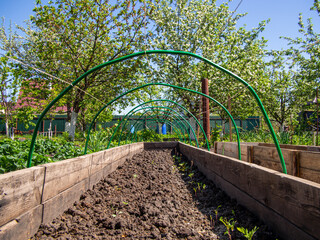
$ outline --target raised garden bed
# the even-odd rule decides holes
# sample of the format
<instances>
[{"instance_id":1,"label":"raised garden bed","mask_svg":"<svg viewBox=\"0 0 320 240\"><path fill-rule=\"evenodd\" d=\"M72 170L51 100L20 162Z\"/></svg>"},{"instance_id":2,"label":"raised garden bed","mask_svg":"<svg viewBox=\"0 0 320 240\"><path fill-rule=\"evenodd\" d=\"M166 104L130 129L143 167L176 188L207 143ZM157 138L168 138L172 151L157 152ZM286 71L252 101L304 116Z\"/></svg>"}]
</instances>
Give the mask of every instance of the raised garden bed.
<instances>
[{"instance_id":1,"label":"raised garden bed","mask_svg":"<svg viewBox=\"0 0 320 240\"><path fill-rule=\"evenodd\" d=\"M107 213L113 219L125 213L129 216L139 218L127 218L123 223L123 228L135 232L135 228L130 229L131 224L138 222L136 228L145 235L141 239L146 239L147 234L152 234L151 229L158 229L164 238L170 239L169 232L178 237L185 232L176 233L183 226L187 231L187 238L196 239L202 238L209 239L215 235L200 236L202 232L213 233L222 238L229 239L224 233L225 228L219 218L209 216L217 210L219 214L224 214L228 222L232 218L237 221L238 226L251 229L247 223L254 222L254 226L258 225L258 221L242 215L237 203L245 207L275 231L282 239L299 240L314 240L320 237L320 184L286 174L247 162L214 153L179 142L159 142L157 143L138 143L126 145L75 158L0 175L0 239L26 240L35 235L41 224L48 226L48 233L66 228L72 231L72 225L78 221L84 233L80 238L100 228L116 233L122 229L122 222L104 222ZM197 173L193 173L180 163L168 169L163 163L151 164L158 174L152 174L154 179L147 179L151 172L144 164L138 174L138 164L134 164L128 159L144 150L153 150L176 149L181 153L209 179L222 190L215 193L210 183ZM111 211L99 212L97 206L105 204L102 209L108 209L109 200L99 203L102 192L106 192L108 196L122 197L112 206ZM51 222L59 216L65 216L69 215L75 218L66 225ZM221 207L228 206L223 192L237 201L232 201L227 211ZM139 201L135 207L134 216L130 216L130 202ZM90 217L86 221L87 215L78 215L81 208L88 208ZM131 239L126 235L113 235L110 239ZM140 222L144 222L151 228L146 230L140 231ZM91 215L99 218L93 225L89 225ZM160 157L160 153L151 156L151 163ZM90 206L82 205L80 201L95 203ZM135 193L131 191L136 183L140 183ZM168 204L156 204L158 198ZM164 190L157 190L160 183L164 186ZM186 210L185 203L191 204L190 210ZM269 234L255 235L262 239ZM163 180L158 183L156 179L161 176ZM148 212L149 208L159 209L154 211ZM110 177L119 175L119 180ZM173 157L162 157L168 161ZM118 174L113 172L120 166ZM107 177L109 181L99 181ZM194 224L190 229L187 223ZM127 163L131 170L125 169ZM266 229L261 225L259 231ZM127 200L127 194L133 198ZM105 237L96 235L98 239ZM121 191L127 191L124 196ZM180 195L183 201L178 201ZM118 184L125 184L119 188ZM215 222L213 232L213 219ZM149 218L149 213L154 219ZM157 193L152 193L156 189ZM219 195L223 195L220 200Z\"/></svg>"},{"instance_id":2,"label":"raised garden bed","mask_svg":"<svg viewBox=\"0 0 320 240\"><path fill-rule=\"evenodd\" d=\"M312 181L320 184L320 147L316 146L288 145L286 144L280 144L283 156L285 161L288 174ZM277 151L274 144L249 142L247 143L241 143L241 160L253 163L271 169L282 172L282 169ZM215 142L214 151L216 153L231 157L238 158L238 144L233 142Z\"/></svg>"},{"instance_id":3,"label":"raised garden bed","mask_svg":"<svg viewBox=\"0 0 320 240\"><path fill-rule=\"evenodd\" d=\"M223 219L235 224L235 230L230 232L232 239L245 239L242 234L236 229L241 227L250 230L255 227L259 227L254 239L276 239L275 235L252 214L232 200L203 175L193 164L192 166L179 156L175 156L172 150L147 150L135 155L106 178L102 180L90 190L81 195L80 200L51 223L43 225L32 239L40 239L56 238L83 239L209 239L229 239L226 226L219 219Z\"/></svg>"}]
</instances>

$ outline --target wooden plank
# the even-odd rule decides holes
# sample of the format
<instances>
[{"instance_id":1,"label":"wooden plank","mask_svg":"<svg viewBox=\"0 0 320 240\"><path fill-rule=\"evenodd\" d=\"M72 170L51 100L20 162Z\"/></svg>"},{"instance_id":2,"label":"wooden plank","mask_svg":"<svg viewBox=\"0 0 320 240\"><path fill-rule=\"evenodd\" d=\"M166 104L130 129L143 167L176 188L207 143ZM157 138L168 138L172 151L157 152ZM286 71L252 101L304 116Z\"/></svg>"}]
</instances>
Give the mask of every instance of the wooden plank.
<instances>
[{"instance_id":1,"label":"wooden plank","mask_svg":"<svg viewBox=\"0 0 320 240\"><path fill-rule=\"evenodd\" d=\"M242 191L236 187L236 185L230 183L221 177L207 169L201 169L207 172L206 176L211 180L228 195L232 198L237 200L238 204L242 205L248 209L259 218L273 229L281 236L285 239L298 240L304 239L305 240L314 240L316 239L293 224L285 218L273 211L269 208L257 201L245 192Z\"/></svg>"},{"instance_id":2,"label":"wooden plank","mask_svg":"<svg viewBox=\"0 0 320 240\"><path fill-rule=\"evenodd\" d=\"M306 168L314 170L319 170L320 172L320 153L314 152L313 152L304 151L300 152L300 167L302 168Z\"/></svg>"},{"instance_id":3,"label":"wooden plank","mask_svg":"<svg viewBox=\"0 0 320 240\"><path fill-rule=\"evenodd\" d=\"M295 176L300 177L300 151L294 151L292 152L291 167L291 175Z\"/></svg>"},{"instance_id":4,"label":"wooden plank","mask_svg":"<svg viewBox=\"0 0 320 240\"><path fill-rule=\"evenodd\" d=\"M253 153L254 157L253 162L254 163L258 165L282 172L282 167L281 165L279 156L276 148L265 147L257 146L253 146ZM282 152L288 173L288 174L292 174L291 169L292 171L292 167L291 167L293 155L294 150L292 150L282 149Z\"/></svg>"},{"instance_id":5,"label":"wooden plank","mask_svg":"<svg viewBox=\"0 0 320 240\"><path fill-rule=\"evenodd\" d=\"M132 156L143 151L144 147L144 146L143 142L138 142L140 143L134 143L130 145L130 155Z\"/></svg>"},{"instance_id":6,"label":"wooden plank","mask_svg":"<svg viewBox=\"0 0 320 240\"><path fill-rule=\"evenodd\" d=\"M253 162L254 157L253 146L247 146L247 157L246 161L250 163L254 163Z\"/></svg>"},{"instance_id":7,"label":"wooden plank","mask_svg":"<svg viewBox=\"0 0 320 240\"><path fill-rule=\"evenodd\" d=\"M166 148L175 148L178 144L178 142L172 141L170 142L145 142L144 145L144 149L149 149Z\"/></svg>"},{"instance_id":8,"label":"wooden plank","mask_svg":"<svg viewBox=\"0 0 320 240\"><path fill-rule=\"evenodd\" d=\"M89 184L88 179L84 179L84 180L71 187L46 201L42 204L43 206L43 218L42 220L43 224L47 224L51 223L52 220L60 215L70 207L72 206L74 202L79 200L80 196L87 190Z\"/></svg>"},{"instance_id":9,"label":"wooden plank","mask_svg":"<svg viewBox=\"0 0 320 240\"><path fill-rule=\"evenodd\" d=\"M215 142L215 153L216 153L227 156L228 156L239 159L238 158L238 143L236 142ZM245 161L248 159L248 154L247 150L248 146L256 146L259 144L257 143L250 142L246 143L242 142L241 144L240 142L241 152L241 159Z\"/></svg>"},{"instance_id":10,"label":"wooden plank","mask_svg":"<svg viewBox=\"0 0 320 240\"><path fill-rule=\"evenodd\" d=\"M206 173L210 171L235 186L241 191L249 195L263 205L268 209L273 209L277 214L282 216L300 229L304 230L313 236L320 236L320 185L306 180L301 179L259 166L247 163L223 156L211 153L211 157L206 155L206 158L210 158L209 162L201 160L197 163L205 163L201 170Z\"/></svg>"},{"instance_id":11,"label":"wooden plank","mask_svg":"<svg viewBox=\"0 0 320 240\"><path fill-rule=\"evenodd\" d=\"M320 183L320 171L304 168L300 168L300 177L304 179L306 179L312 181L316 183Z\"/></svg>"},{"instance_id":12,"label":"wooden plank","mask_svg":"<svg viewBox=\"0 0 320 240\"><path fill-rule=\"evenodd\" d=\"M287 149L296 150L307 151L320 152L320 147L316 146L297 145L284 144L280 144L281 149ZM259 146L271 147L275 147L275 144L265 143L259 143Z\"/></svg>"},{"instance_id":13,"label":"wooden plank","mask_svg":"<svg viewBox=\"0 0 320 240\"><path fill-rule=\"evenodd\" d=\"M93 155L91 154L71 159L53 163L46 164L42 165L46 168L45 179L45 186L43 192L42 202L44 202L76 184L89 177L90 168L91 160Z\"/></svg>"},{"instance_id":14,"label":"wooden plank","mask_svg":"<svg viewBox=\"0 0 320 240\"><path fill-rule=\"evenodd\" d=\"M217 153L218 146L218 142L214 142L214 153Z\"/></svg>"},{"instance_id":15,"label":"wooden plank","mask_svg":"<svg viewBox=\"0 0 320 240\"><path fill-rule=\"evenodd\" d=\"M19 216L15 219L11 221L3 226L0 227L0 240L23 240L28 239L34 235L37 232L42 220L42 211L43 205L39 205L34 208Z\"/></svg>"},{"instance_id":16,"label":"wooden plank","mask_svg":"<svg viewBox=\"0 0 320 240\"><path fill-rule=\"evenodd\" d=\"M43 187L44 175L44 167L33 167L31 168L25 169L12 172L0 175L0 226L1 226L12 220L16 218L25 212L35 207L41 203L41 196Z\"/></svg>"},{"instance_id":17,"label":"wooden plank","mask_svg":"<svg viewBox=\"0 0 320 240\"><path fill-rule=\"evenodd\" d=\"M108 164L111 164L108 162L112 161L113 156L114 158L113 154L107 154L109 153L115 151L111 149L107 150L98 152L92 154L92 157L90 165L90 170L89 175L91 175L101 170L105 166Z\"/></svg>"},{"instance_id":18,"label":"wooden plank","mask_svg":"<svg viewBox=\"0 0 320 240\"><path fill-rule=\"evenodd\" d=\"M261 203L272 209L282 216L286 218L301 229L305 229L314 236L320 236L320 203L319 199L320 193L320 185L311 184L307 184L292 176L270 171L262 167L254 165L250 167L246 166L245 163L237 162L232 159L228 160L224 159L225 167L222 171L221 176L228 181L236 186L243 191L247 193ZM312 195L311 200L306 198L305 189L308 189L307 192Z\"/></svg>"}]
</instances>

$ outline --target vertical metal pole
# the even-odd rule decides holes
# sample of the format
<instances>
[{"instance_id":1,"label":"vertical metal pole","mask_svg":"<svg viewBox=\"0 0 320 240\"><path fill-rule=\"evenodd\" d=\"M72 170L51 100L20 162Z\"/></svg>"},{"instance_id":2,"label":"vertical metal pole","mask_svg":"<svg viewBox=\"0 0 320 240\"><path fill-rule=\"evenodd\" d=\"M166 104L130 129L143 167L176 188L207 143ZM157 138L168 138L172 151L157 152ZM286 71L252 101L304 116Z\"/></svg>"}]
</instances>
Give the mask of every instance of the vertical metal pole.
<instances>
[{"instance_id":1,"label":"vertical metal pole","mask_svg":"<svg viewBox=\"0 0 320 240\"><path fill-rule=\"evenodd\" d=\"M318 112L319 108L318 101L318 88L317 86L316 93L316 104L317 118L317 124L316 139L316 146L318 146L318 139L319 125L319 117Z\"/></svg>"},{"instance_id":2,"label":"vertical metal pole","mask_svg":"<svg viewBox=\"0 0 320 240\"><path fill-rule=\"evenodd\" d=\"M202 102L203 120L203 128L207 137L208 140L210 140L210 116L209 103L209 99L203 96L202 97ZM202 93L209 95L208 80L207 78L202 78Z\"/></svg>"},{"instance_id":3,"label":"vertical metal pole","mask_svg":"<svg viewBox=\"0 0 320 240\"><path fill-rule=\"evenodd\" d=\"M232 136L232 122L230 118L229 119L229 130L230 142L232 142L233 141ZM231 98L229 98L228 101L228 110L231 114Z\"/></svg>"}]
</instances>

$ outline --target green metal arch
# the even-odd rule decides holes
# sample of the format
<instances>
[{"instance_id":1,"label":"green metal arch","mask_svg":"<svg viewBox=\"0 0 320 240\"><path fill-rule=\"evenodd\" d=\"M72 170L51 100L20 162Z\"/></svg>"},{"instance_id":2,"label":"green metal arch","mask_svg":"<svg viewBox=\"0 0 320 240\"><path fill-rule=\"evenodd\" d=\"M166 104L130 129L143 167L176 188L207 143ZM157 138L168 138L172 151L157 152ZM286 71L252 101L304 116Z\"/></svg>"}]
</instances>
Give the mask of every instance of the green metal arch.
<instances>
[{"instance_id":1,"label":"green metal arch","mask_svg":"<svg viewBox=\"0 0 320 240\"><path fill-rule=\"evenodd\" d=\"M139 122L135 122L135 124L134 125L136 129L137 127L137 131L135 133L139 131L138 128L144 123ZM172 128L178 136L181 142L182 142L181 139L179 131L178 134L176 130ZM153 119L155 118L150 118L152 119L146 119L143 121L153 121L151 120L157 121ZM168 121L166 123L172 127L172 122ZM129 135L127 135L126 141L126 145L128 140ZM151 111L153 110L148 110L144 113L146 113L150 111ZM131 139L132 139L133 136L131 136ZM129 141L133 142L132 141L132 140Z\"/></svg>"},{"instance_id":2,"label":"green metal arch","mask_svg":"<svg viewBox=\"0 0 320 240\"><path fill-rule=\"evenodd\" d=\"M181 134L176 128L172 122L168 121L167 124L171 126L171 127L176 133L179 137L180 141L183 142L183 140L181 136ZM151 121L154 119L146 119L146 121ZM136 134L135 135L136 137Z\"/></svg>"},{"instance_id":3,"label":"green metal arch","mask_svg":"<svg viewBox=\"0 0 320 240\"><path fill-rule=\"evenodd\" d=\"M68 92L83 79L92 73L104 67L136 57L145 55L154 54L162 54L181 55L190 56L209 64L211 66L216 68L232 77L247 87L250 92L253 96L257 102L259 107L262 112L270 131L277 149L280 160L282 167L284 173L288 173L287 172L284 159L281 150L280 146L277 139L273 128L269 118L259 97L252 87L248 83L238 76L230 71L216 64L205 58L200 56L193 53L185 52L181 51L163 50L149 50L135 53L128 55L106 62L91 69L82 75L74 81L67 87L51 102L48 105L40 115L35 127L33 135L31 142L28 160L27 167L31 167L31 161L38 129L43 118L53 105ZM240 149L240 146L237 147Z\"/></svg>"},{"instance_id":4,"label":"green metal arch","mask_svg":"<svg viewBox=\"0 0 320 240\"><path fill-rule=\"evenodd\" d=\"M177 118L180 116L178 116L174 119L178 119L180 121L177 123L179 126L178 130L179 129L180 129L182 134L183 134L184 142L186 142L185 135L184 131L182 130L185 130L190 140L190 134L188 132L186 125L179 119ZM152 111L155 109L160 107L155 106L148 106L150 107L141 108L136 110L131 114L135 114L134 113L142 110L149 109L145 112ZM170 110L169 110L162 109L158 111L165 112L160 115L163 116L167 116L172 118L172 116L168 113L171 113ZM154 118L151 120L158 122L160 122L159 119ZM171 123L170 121L166 119L164 119L164 123L165 122ZM191 144L191 139L190 142L189 140L190 144ZM120 143L119 140L118 142ZM167 112L168 114L166 114ZM174 125L173 123L172 121L172 123ZM180 123L181 121L181 125ZM129 119L129 116L128 117Z\"/></svg>"},{"instance_id":5,"label":"green metal arch","mask_svg":"<svg viewBox=\"0 0 320 240\"><path fill-rule=\"evenodd\" d=\"M136 127L139 122L138 122L141 118L143 116L147 113L151 111L153 111L153 109L150 109L146 111L138 118L140 119L137 119L133 125L133 127ZM128 139L128 134L126 138L126 144ZM156 121L155 119L157 118L151 118L155 121ZM169 115L165 115L170 117L172 116ZM169 119L167 122L170 123ZM146 120L147 119L143 120L146 121ZM181 139L180 136L179 139ZM129 115L128 118L130 117ZM139 110L141 110L140 108ZM163 111L165 111L164 109ZM167 112L169 112L168 110ZM185 136L183 137L185 138ZM185 143L185 139L184 140ZM163 114L162 115L163 117ZM171 124L170 125L171 127Z\"/></svg>"},{"instance_id":6,"label":"green metal arch","mask_svg":"<svg viewBox=\"0 0 320 240\"><path fill-rule=\"evenodd\" d=\"M128 115L140 110L136 110L136 109L145 104L148 104L148 101L147 103L143 103L138 105L129 111L122 119L114 131L114 132L109 141L107 148L108 149L113 138L113 137L119 128L122 124L125 118L126 120L126 121L124 125L126 125ZM195 137L196 137L195 133L190 124L187 120L176 111L173 109L169 107L157 106L149 106L151 107L141 108L142 109L146 109L151 108L149 109L155 108L159 108L168 109L175 113L179 116L188 124L192 131ZM191 146L191 141L190 136L188 132L188 130L185 125L184 125L182 121L181 122L184 126L188 135L189 135L190 144ZM119 138L119 146L120 144L120 139L122 132L123 127L121 130L121 132ZM197 142L197 147L199 147L198 140Z\"/></svg>"},{"instance_id":7,"label":"green metal arch","mask_svg":"<svg viewBox=\"0 0 320 240\"><path fill-rule=\"evenodd\" d=\"M176 132L179 137L180 140L182 140L182 138L180 132L176 129L175 125L171 122L163 119L164 120L156 119L146 119L146 121L154 121L156 122L161 121L165 122L172 127L172 129ZM164 115L166 114L162 114L160 115ZM149 111L151 111L150 109ZM185 142L185 139L184 140Z\"/></svg>"},{"instance_id":8,"label":"green metal arch","mask_svg":"<svg viewBox=\"0 0 320 240\"><path fill-rule=\"evenodd\" d=\"M155 85L165 86L174 88L198 94L205 97L219 105L227 114L231 120L233 124L237 136L238 150L238 157L240 161L241 159L241 154L240 139L238 130L235 122L232 116L228 110L219 102L213 98L203 93L193 90L186 88L168 84L164 83L149 83L137 87L130 90L120 95L109 102L100 109L95 116L92 121L89 127L87 135L84 153L85 155L87 151L87 147L89 139L90 132L93 125L96 119L102 111L114 102L120 98L132 92L148 86Z\"/></svg>"},{"instance_id":9,"label":"green metal arch","mask_svg":"<svg viewBox=\"0 0 320 240\"><path fill-rule=\"evenodd\" d=\"M200 128L205 138L208 150L209 152L210 150L210 145L206 135L202 126L198 120L190 111L180 104L174 101L167 99L155 99L157 100L152 100L148 102L169 102L174 104L178 106L184 110L192 116L190 117L193 117ZM139 117L138 121L140 119Z\"/></svg>"},{"instance_id":10,"label":"green metal arch","mask_svg":"<svg viewBox=\"0 0 320 240\"><path fill-rule=\"evenodd\" d=\"M151 100L143 103L139 105L139 106L150 103L157 102L169 102L175 104L177 106L178 106L184 110L188 113L194 118L196 122L199 126L205 138L207 146L208 151L210 151L210 145L206 135L203 128L198 120L190 111L180 104L174 101L166 99L157 99L155 100ZM198 143L198 141L196 135L194 135L197 143ZM192 128L190 124L189 124L191 128ZM194 131L193 132L194 134Z\"/></svg>"}]
</instances>

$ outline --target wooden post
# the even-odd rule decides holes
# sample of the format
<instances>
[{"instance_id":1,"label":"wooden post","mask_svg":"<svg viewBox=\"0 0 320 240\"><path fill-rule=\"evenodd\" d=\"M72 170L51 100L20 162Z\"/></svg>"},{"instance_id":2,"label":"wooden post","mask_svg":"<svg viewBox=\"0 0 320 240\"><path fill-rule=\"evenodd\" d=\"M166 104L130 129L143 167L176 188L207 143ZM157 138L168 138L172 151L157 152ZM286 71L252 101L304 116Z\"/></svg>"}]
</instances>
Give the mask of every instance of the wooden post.
<instances>
[{"instance_id":1,"label":"wooden post","mask_svg":"<svg viewBox=\"0 0 320 240\"><path fill-rule=\"evenodd\" d=\"M291 161L292 167L291 165L292 169L291 169L292 171L292 175L295 176L300 177L300 151L293 151L292 154L291 159L292 157Z\"/></svg>"},{"instance_id":2,"label":"wooden post","mask_svg":"<svg viewBox=\"0 0 320 240\"><path fill-rule=\"evenodd\" d=\"M217 150L218 146L218 142L214 142L214 153L215 153L219 152Z\"/></svg>"},{"instance_id":3,"label":"wooden post","mask_svg":"<svg viewBox=\"0 0 320 240\"><path fill-rule=\"evenodd\" d=\"M55 125L55 136L56 138L57 129L57 125Z\"/></svg>"},{"instance_id":4,"label":"wooden post","mask_svg":"<svg viewBox=\"0 0 320 240\"><path fill-rule=\"evenodd\" d=\"M317 125L316 136L316 146L318 146L318 139L319 125L319 121L318 117L319 119L318 110L319 109L318 102L318 87L316 90L316 105L317 119L317 123L316 127Z\"/></svg>"},{"instance_id":5,"label":"wooden post","mask_svg":"<svg viewBox=\"0 0 320 240\"><path fill-rule=\"evenodd\" d=\"M229 119L229 128L230 142L234 141L232 139L232 122L230 117ZM228 110L230 113L231 115L231 98L229 98L228 101Z\"/></svg>"},{"instance_id":6,"label":"wooden post","mask_svg":"<svg viewBox=\"0 0 320 240\"><path fill-rule=\"evenodd\" d=\"M247 162L252 163L254 162L254 149L253 151L254 147L252 146L247 146Z\"/></svg>"},{"instance_id":7,"label":"wooden post","mask_svg":"<svg viewBox=\"0 0 320 240\"><path fill-rule=\"evenodd\" d=\"M208 140L210 141L210 114L209 103L209 99L205 97L202 96L202 102L203 120L203 125L204 131L206 135ZM206 78L202 78L202 93L209 95L208 79Z\"/></svg>"}]
</instances>

